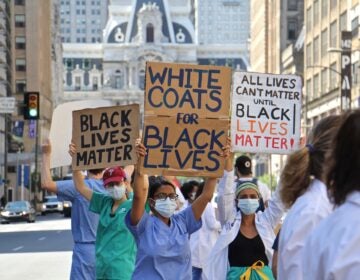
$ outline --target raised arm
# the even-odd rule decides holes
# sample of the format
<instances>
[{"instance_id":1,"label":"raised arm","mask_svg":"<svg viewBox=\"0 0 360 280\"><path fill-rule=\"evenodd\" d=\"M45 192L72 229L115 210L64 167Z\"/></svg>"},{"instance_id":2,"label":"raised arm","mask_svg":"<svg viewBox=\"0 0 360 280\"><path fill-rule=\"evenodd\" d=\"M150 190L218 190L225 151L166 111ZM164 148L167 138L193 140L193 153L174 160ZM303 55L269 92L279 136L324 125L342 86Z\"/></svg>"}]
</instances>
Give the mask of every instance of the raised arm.
<instances>
[{"instance_id":1,"label":"raised arm","mask_svg":"<svg viewBox=\"0 0 360 280\"><path fill-rule=\"evenodd\" d=\"M42 156L41 177L41 185L42 189L44 189L54 193L57 193L57 188L56 184L55 180L54 182L50 173L50 168L51 148L51 144L49 139L46 139L42 146Z\"/></svg>"},{"instance_id":2,"label":"raised arm","mask_svg":"<svg viewBox=\"0 0 360 280\"><path fill-rule=\"evenodd\" d=\"M73 181L75 186L77 190L82 196L88 200L91 200L93 192L90 188L87 187L84 181L84 178L80 170L73 170ZM76 148L74 143L71 143L69 146L69 153L73 158L76 154Z\"/></svg>"},{"instance_id":3,"label":"raised arm","mask_svg":"<svg viewBox=\"0 0 360 280\"><path fill-rule=\"evenodd\" d=\"M195 200L191 206L196 220L199 220L207 205L211 200L216 186L217 180L217 178L208 178L205 183L203 191L199 197ZM222 157L226 158L226 160L229 156L230 152L230 145L228 142L227 146L223 147ZM226 168L226 163L225 166Z\"/></svg>"},{"instance_id":4,"label":"raised arm","mask_svg":"<svg viewBox=\"0 0 360 280\"><path fill-rule=\"evenodd\" d=\"M217 178L208 178L205 183L203 191L199 197L193 202L191 206L196 220L200 220L201 216L203 213L207 205L211 200L216 186L217 180Z\"/></svg>"},{"instance_id":5,"label":"raised arm","mask_svg":"<svg viewBox=\"0 0 360 280\"><path fill-rule=\"evenodd\" d=\"M135 168L134 188L134 192L133 203L130 215L130 219L131 225L136 226L139 222L144 213L148 192L149 184L147 175L141 174L139 172L139 167L142 162L144 157L146 154L146 149L142 142L141 144L139 138L136 142L136 150L138 157L137 168Z\"/></svg>"},{"instance_id":6,"label":"raised arm","mask_svg":"<svg viewBox=\"0 0 360 280\"><path fill-rule=\"evenodd\" d=\"M224 175L220 180L218 186L218 194L217 198L218 210L218 218L222 226L229 221L233 221L236 212L234 208L234 201L235 197L234 186L233 158L234 155L231 153L227 158L225 164Z\"/></svg>"}]
</instances>

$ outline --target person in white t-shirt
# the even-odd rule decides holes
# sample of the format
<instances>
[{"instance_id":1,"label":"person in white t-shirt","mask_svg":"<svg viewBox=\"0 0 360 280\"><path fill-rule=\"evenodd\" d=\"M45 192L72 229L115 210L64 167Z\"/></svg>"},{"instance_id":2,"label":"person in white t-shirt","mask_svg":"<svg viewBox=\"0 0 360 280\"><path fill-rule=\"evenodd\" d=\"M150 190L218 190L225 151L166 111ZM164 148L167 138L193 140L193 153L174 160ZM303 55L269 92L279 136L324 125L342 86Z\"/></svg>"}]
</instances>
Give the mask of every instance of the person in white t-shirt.
<instances>
[{"instance_id":1,"label":"person in white t-shirt","mask_svg":"<svg viewBox=\"0 0 360 280\"><path fill-rule=\"evenodd\" d=\"M334 141L334 148L326 161L328 165L326 176L326 181L331 199L337 207L332 214L322 221L309 237L304 247L304 252L302 260L303 264L303 279L310 280L316 279L329 280L359 279L360 271L360 163L360 110L358 109L345 116L344 121L337 134Z\"/></svg>"},{"instance_id":2,"label":"person in white t-shirt","mask_svg":"<svg viewBox=\"0 0 360 280\"><path fill-rule=\"evenodd\" d=\"M302 259L303 249L306 239L318 224L333 211L333 206L330 202L327 195L327 189L324 178L325 161L325 157L332 147L333 139L338 130L342 120L342 116L336 115L331 115L321 120L313 127L311 132L308 137L307 145L289 155L285 166L281 174L280 180L283 187L280 194L283 203L289 210L283 223L279 240L277 278L279 280L295 279L302 280Z\"/></svg>"},{"instance_id":3,"label":"person in white t-shirt","mask_svg":"<svg viewBox=\"0 0 360 280\"><path fill-rule=\"evenodd\" d=\"M191 263L192 261L192 280L202 280L202 269L204 265L206 260L209 256L212 249L218 237L221 230L221 226L220 222L216 219L215 208L216 207L215 203L210 201L207 205L201 217L202 219L202 227L197 231L190 235ZM194 184L195 181L190 181L191 184L196 185L197 191L193 200L194 200L200 196L203 190L204 182L196 184Z\"/></svg>"}]
</instances>

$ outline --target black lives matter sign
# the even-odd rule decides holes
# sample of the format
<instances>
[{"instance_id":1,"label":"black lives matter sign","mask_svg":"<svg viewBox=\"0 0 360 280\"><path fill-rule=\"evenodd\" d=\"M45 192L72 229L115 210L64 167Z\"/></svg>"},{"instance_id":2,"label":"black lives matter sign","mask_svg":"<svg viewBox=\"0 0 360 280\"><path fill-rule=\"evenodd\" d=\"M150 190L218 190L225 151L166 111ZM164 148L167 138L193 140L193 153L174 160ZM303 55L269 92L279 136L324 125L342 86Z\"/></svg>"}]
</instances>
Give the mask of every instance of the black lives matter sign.
<instances>
[{"instance_id":1,"label":"black lives matter sign","mask_svg":"<svg viewBox=\"0 0 360 280\"><path fill-rule=\"evenodd\" d=\"M85 170L99 168L104 168L117 165L124 166L136 163L135 141L139 136L139 105L135 104L134 105L124 106L103 107L99 108L79 110L73 112L73 127L72 140L76 146L76 155L73 157L72 166L74 170Z\"/></svg>"}]
</instances>

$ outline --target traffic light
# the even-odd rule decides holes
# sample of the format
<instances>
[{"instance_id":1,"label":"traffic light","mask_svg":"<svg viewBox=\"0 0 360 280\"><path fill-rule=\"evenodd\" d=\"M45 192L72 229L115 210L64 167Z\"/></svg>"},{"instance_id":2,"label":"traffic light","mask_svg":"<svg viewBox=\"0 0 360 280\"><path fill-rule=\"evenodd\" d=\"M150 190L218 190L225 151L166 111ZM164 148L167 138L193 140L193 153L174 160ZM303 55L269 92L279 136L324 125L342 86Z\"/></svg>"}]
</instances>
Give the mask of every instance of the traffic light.
<instances>
[{"instance_id":1,"label":"traffic light","mask_svg":"<svg viewBox=\"0 0 360 280\"><path fill-rule=\"evenodd\" d=\"M40 111L39 110L40 99L39 96L39 92L26 92L24 96L24 119L29 120L38 120L39 118Z\"/></svg>"}]
</instances>

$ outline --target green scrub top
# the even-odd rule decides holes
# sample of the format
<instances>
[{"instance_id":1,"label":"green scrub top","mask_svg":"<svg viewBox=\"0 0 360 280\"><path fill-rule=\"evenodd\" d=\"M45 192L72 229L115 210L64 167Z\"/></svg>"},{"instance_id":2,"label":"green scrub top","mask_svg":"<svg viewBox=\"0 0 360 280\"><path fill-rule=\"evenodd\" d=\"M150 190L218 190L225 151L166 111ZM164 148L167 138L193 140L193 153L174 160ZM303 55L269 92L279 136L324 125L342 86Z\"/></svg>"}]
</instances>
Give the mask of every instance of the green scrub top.
<instances>
[{"instance_id":1,"label":"green scrub top","mask_svg":"<svg viewBox=\"0 0 360 280\"><path fill-rule=\"evenodd\" d=\"M100 214L99 222L97 230L96 245L96 279L117 279L126 280L131 279L135 264L136 250L136 245L133 236L127 228L124 220L127 213L131 208L133 202L128 200L119 205L114 215L111 215L111 210L113 203L113 199L108 195L94 192L90 202L90 211Z\"/></svg>"}]
</instances>

